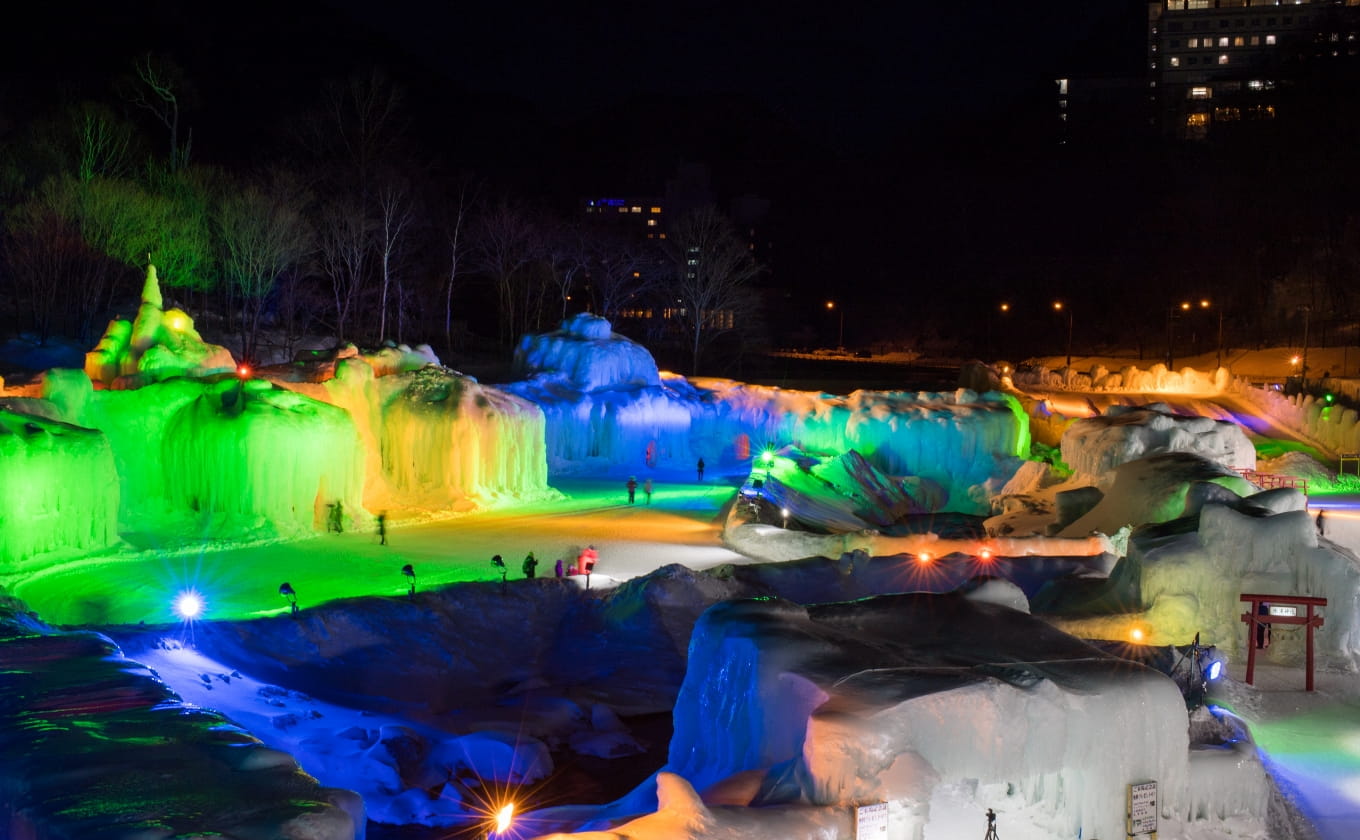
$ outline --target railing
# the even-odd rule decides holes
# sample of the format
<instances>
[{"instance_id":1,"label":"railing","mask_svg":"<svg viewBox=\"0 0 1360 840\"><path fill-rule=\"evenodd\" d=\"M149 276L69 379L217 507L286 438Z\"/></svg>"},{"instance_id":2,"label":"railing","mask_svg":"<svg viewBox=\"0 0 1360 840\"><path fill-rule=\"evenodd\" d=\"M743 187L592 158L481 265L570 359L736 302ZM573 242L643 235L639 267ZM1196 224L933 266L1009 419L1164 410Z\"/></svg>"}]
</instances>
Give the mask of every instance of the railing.
<instances>
[{"instance_id":1,"label":"railing","mask_svg":"<svg viewBox=\"0 0 1360 840\"><path fill-rule=\"evenodd\" d=\"M1286 487L1300 490L1304 495L1308 495L1308 479L1281 474L1259 472L1253 469L1238 469L1237 471L1243 478L1264 489L1270 489Z\"/></svg>"}]
</instances>

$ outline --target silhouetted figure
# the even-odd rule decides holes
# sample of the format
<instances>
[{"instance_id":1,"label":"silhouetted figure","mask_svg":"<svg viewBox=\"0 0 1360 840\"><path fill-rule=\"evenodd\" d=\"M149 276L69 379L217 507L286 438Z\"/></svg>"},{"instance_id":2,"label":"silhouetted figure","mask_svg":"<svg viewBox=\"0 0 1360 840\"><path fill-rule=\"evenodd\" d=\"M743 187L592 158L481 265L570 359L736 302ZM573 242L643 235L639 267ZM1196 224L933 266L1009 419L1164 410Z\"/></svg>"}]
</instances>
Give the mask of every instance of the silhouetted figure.
<instances>
[{"instance_id":1,"label":"silhouetted figure","mask_svg":"<svg viewBox=\"0 0 1360 840\"><path fill-rule=\"evenodd\" d=\"M415 573L411 564L406 564L401 568L401 573L409 579L408 599L414 600L416 586Z\"/></svg>"},{"instance_id":2,"label":"silhouetted figure","mask_svg":"<svg viewBox=\"0 0 1360 840\"><path fill-rule=\"evenodd\" d=\"M1271 640L1271 626L1269 622L1258 622L1256 630L1257 634L1256 641L1256 645L1257 649L1263 649L1268 648ZM1267 602L1259 602L1257 613L1259 615L1269 615L1269 606Z\"/></svg>"},{"instance_id":3,"label":"silhouetted figure","mask_svg":"<svg viewBox=\"0 0 1360 840\"><path fill-rule=\"evenodd\" d=\"M635 477L630 477L627 482L626 485L628 496L628 503L633 504L635 500L635 495L638 485Z\"/></svg>"},{"instance_id":4,"label":"silhouetted figure","mask_svg":"<svg viewBox=\"0 0 1360 840\"><path fill-rule=\"evenodd\" d=\"M508 570L501 555L497 554L492 557L491 561L492 565L499 569L502 577L501 583L502 595L506 590L506 583Z\"/></svg>"},{"instance_id":5,"label":"silhouetted figure","mask_svg":"<svg viewBox=\"0 0 1360 840\"><path fill-rule=\"evenodd\" d=\"M697 480L701 482L704 476L705 464L704 460L701 456L697 462L696 468L697 470Z\"/></svg>"},{"instance_id":6,"label":"silhouetted figure","mask_svg":"<svg viewBox=\"0 0 1360 840\"><path fill-rule=\"evenodd\" d=\"M646 503L650 505L653 491L653 486L651 478L647 478L644 482L643 488L646 499Z\"/></svg>"},{"instance_id":7,"label":"silhouetted figure","mask_svg":"<svg viewBox=\"0 0 1360 840\"><path fill-rule=\"evenodd\" d=\"M995 825L996 815L994 811L989 808L986 813L987 821L987 831L983 840L999 840Z\"/></svg>"},{"instance_id":8,"label":"silhouetted figure","mask_svg":"<svg viewBox=\"0 0 1360 840\"><path fill-rule=\"evenodd\" d=\"M554 568L556 578L561 579L564 573L562 558L559 557L556 561Z\"/></svg>"},{"instance_id":9,"label":"silhouetted figure","mask_svg":"<svg viewBox=\"0 0 1360 840\"><path fill-rule=\"evenodd\" d=\"M279 590L280 595L284 597L290 605L292 615L297 615L299 612L299 607L297 603L296 594L289 582L285 582L280 585Z\"/></svg>"},{"instance_id":10,"label":"silhouetted figure","mask_svg":"<svg viewBox=\"0 0 1360 840\"><path fill-rule=\"evenodd\" d=\"M337 533L343 533L343 506L341 501L338 500L332 504L328 505L329 510L328 523L328 531L333 531Z\"/></svg>"},{"instance_id":11,"label":"silhouetted figure","mask_svg":"<svg viewBox=\"0 0 1360 840\"><path fill-rule=\"evenodd\" d=\"M535 577L538 562L531 550L524 560L522 566L522 571L527 579L531 579Z\"/></svg>"},{"instance_id":12,"label":"silhouetted figure","mask_svg":"<svg viewBox=\"0 0 1360 840\"><path fill-rule=\"evenodd\" d=\"M1315 521L1317 533L1319 537L1324 537L1324 521L1325 511L1320 509Z\"/></svg>"},{"instance_id":13,"label":"silhouetted figure","mask_svg":"<svg viewBox=\"0 0 1360 840\"><path fill-rule=\"evenodd\" d=\"M380 545L387 545L386 530L385 523L386 517L385 513L379 513L376 520L377 528L377 532L380 539Z\"/></svg>"}]
</instances>

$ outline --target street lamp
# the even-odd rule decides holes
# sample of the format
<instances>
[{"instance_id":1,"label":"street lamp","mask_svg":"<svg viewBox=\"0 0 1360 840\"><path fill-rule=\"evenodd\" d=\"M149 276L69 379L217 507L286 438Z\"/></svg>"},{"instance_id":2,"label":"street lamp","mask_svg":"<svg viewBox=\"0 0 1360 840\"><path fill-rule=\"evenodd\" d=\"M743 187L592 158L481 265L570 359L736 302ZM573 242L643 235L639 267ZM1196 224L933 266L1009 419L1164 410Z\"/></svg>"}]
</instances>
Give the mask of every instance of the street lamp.
<instances>
[{"instance_id":1,"label":"street lamp","mask_svg":"<svg viewBox=\"0 0 1360 840\"><path fill-rule=\"evenodd\" d=\"M838 309L839 319L838 342L837 346L840 350L844 345L843 340L844 326L844 308ZM836 302L832 301L827 301L825 305L827 310L837 310Z\"/></svg>"},{"instance_id":2,"label":"street lamp","mask_svg":"<svg viewBox=\"0 0 1360 840\"><path fill-rule=\"evenodd\" d=\"M1066 305L1061 301L1055 301L1053 304L1053 309L1060 314L1066 311L1067 319L1066 365L1069 369L1071 365L1072 345L1073 317L1073 312L1071 307Z\"/></svg>"}]
</instances>

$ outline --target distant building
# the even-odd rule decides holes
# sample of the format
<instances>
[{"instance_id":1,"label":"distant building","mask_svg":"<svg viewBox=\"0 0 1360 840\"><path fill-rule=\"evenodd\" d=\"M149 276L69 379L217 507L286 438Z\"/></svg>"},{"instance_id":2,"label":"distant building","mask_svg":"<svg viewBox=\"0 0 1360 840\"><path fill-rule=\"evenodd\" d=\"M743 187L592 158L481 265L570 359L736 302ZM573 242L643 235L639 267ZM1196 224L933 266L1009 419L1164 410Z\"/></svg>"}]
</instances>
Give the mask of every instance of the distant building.
<instances>
[{"instance_id":1,"label":"distant building","mask_svg":"<svg viewBox=\"0 0 1360 840\"><path fill-rule=\"evenodd\" d=\"M643 240L665 239L664 224L665 216L662 200L654 197L635 197L591 197L581 199L578 208L587 223L617 232L630 239Z\"/></svg>"},{"instance_id":2,"label":"distant building","mask_svg":"<svg viewBox=\"0 0 1360 840\"><path fill-rule=\"evenodd\" d=\"M1164 136L1189 140L1205 139L1211 132L1280 120L1327 119L1329 115L1318 113L1316 100L1307 108L1297 106L1329 81L1356 71L1360 42L1360 0L1293 0L1287 3L1263 0L1154 0L1147 5L1147 83L1156 122Z\"/></svg>"}]
</instances>

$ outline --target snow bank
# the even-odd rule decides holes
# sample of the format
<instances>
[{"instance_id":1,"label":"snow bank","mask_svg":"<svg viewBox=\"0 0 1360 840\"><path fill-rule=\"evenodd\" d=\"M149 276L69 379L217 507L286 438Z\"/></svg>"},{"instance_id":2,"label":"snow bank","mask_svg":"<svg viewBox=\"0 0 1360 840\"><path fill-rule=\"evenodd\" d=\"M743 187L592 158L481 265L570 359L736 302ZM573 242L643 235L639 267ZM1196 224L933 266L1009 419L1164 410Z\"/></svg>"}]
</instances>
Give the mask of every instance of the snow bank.
<instances>
[{"instance_id":1,"label":"snow bank","mask_svg":"<svg viewBox=\"0 0 1360 840\"><path fill-rule=\"evenodd\" d=\"M1113 481L1115 467L1126 462L1165 452L1188 452L1197 454L1231 469L1253 469L1256 461L1255 449L1240 427L1231 422L1196 416L1176 415L1166 405L1155 404L1139 408L1111 406L1103 416L1075 420L1062 435L1061 449L1063 461L1070 466L1076 475L1097 486L1106 487Z\"/></svg>"},{"instance_id":2,"label":"snow bank","mask_svg":"<svg viewBox=\"0 0 1360 840\"><path fill-rule=\"evenodd\" d=\"M36 554L61 549L88 550L105 547L117 541L117 518L119 490L113 454L107 437L100 432L49 419L0 409L0 564L15 564Z\"/></svg>"},{"instance_id":3,"label":"snow bank","mask_svg":"<svg viewBox=\"0 0 1360 840\"><path fill-rule=\"evenodd\" d=\"M1231 386L1231 375L1227 369L1221 367L1209 373L1186 367L1178 371L1168 369L1166 365L1158 363L1145 370L1130 364L1115 372L1102 365L1095 364L1085 371L1070 367L1062 367L1055 370L1040 366L1021 367L1013 373L1011 381L1018 387L1062 390L1145 393L1206 394L1217 394Z\"/></svg>"},{"instance_id":4,"label":"snow bank","mask_svg":"<svg viewBox=\"0 0 1360 840\"><path fill-rule=\"evenodd\" d=\"M1360 451L1360 416L1355 409L1329 403L1310 394L1299 394L1288 396L1273 390L1258 388L1244 388L1239 392L1266 415L1333 453Z\"/></svg>"},{"instance_id":5,"label":"snow bank","mask_svg":"<svg viewBox=\"0 0 1360 840\"><path fill-rule=\"evenodd\" d=\"M216 712L186 705L142 665L125 659L108 638L92 633L56 633L17 613L15 602L0 603L0 660L6 664L0 683L0 728L6 759L0 766L0 825L13 837L97 837L228 836L245 840L351 840L365 835L364 803L352 792L322 787L287 754L269 748Z\"/></svg>"}]
</instances>

